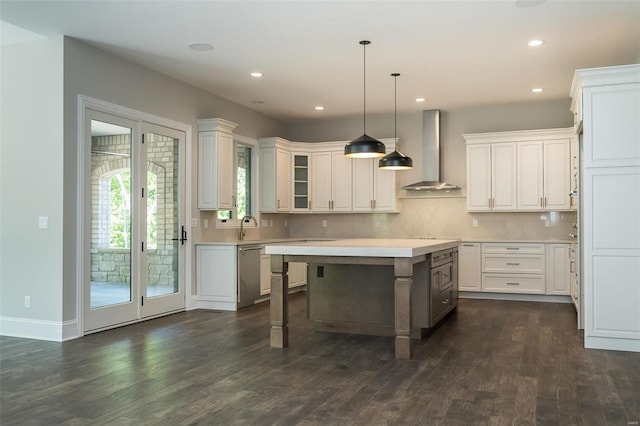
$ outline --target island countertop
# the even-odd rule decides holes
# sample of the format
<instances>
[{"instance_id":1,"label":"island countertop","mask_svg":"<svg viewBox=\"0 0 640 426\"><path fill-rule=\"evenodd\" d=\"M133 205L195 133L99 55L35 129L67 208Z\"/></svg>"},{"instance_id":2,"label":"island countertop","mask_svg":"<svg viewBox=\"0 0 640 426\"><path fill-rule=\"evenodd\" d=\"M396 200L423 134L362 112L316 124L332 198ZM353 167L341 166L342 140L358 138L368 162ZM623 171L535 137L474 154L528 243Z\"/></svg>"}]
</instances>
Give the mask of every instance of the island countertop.
<instances>
[{"instance_id":1,"label":"island countertop","mask_svg":"<svg viewBox=\"0 0 640 426\"><path fill-rule=\"evenodd\" d=\"M286 244L270 244L265 246L265 253L277 255L322 256L386 257L399 258L411 258L458 246L461 240L446 239L391 239L359 238L357 239L342 239L327 241L316 241L294 242Z\"/></svg>"}]
</instances>

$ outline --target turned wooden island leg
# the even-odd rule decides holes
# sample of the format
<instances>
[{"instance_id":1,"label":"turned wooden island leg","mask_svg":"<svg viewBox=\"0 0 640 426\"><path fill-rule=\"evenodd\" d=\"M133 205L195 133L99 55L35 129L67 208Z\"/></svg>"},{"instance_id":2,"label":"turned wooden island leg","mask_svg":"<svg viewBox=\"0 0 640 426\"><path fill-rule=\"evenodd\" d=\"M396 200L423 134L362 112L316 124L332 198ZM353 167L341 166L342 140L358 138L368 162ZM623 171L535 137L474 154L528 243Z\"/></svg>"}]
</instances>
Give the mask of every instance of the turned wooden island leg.
<instances>
[{"instance_id":1,"label":"turned wooden island leg","mask_svg":"<svg viewBox=\"0 0 640 426\"><path fill-rule=\"evenodd\" d=\"M413 264L410 258L396 258L394 262L394 267L395 281L394 285L395 301L395 359L411 359L412 355L411 325L411 293L413 281Z\"/></svg>"},{"instance_id":2,"label":"turned wooden island leg","mask_svg":"<svg viewBox=\"0 0 640 426\"><path fill-rule=\"evenodd\" d=\"M270 318L271 322L270 343L271 347L281 348L288 347L288 262L285 263L283 255L271 255L271 282L270 305Z\"/></svg>"}]
</instances>

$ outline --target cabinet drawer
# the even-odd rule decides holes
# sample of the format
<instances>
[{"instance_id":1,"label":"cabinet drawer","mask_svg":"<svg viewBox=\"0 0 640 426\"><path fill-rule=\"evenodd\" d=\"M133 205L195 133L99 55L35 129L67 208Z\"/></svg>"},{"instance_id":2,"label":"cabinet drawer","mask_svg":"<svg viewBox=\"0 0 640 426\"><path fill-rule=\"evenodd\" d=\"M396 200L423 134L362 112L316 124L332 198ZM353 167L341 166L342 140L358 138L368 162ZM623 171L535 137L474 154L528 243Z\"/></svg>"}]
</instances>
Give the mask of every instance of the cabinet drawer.
<instances>
[{"instance_id":1,"label":"cabinet drawer","mask_svg":"<svg viewBox=\"0 0 640 426\"><path fill-rule=\"evenodd\" d=\"M456 305L457 299L457 293L453 287L450 287L446 290L438 293L434 293L431 299L432 306L431 307L431 324L433 325L454 306Z\"/></svg>"},{"instance_id":2,"label":"cabinet drawer","mask_svg":"<svg viewBox=\"0 0 640 426\"><path fill-rule=\"evenodd\" d=\"M453 249L440 250L442 251L435 252L430 255L430 265L432 268L443 264L449 262L451 262L453 254Z\"/></svg>"},{"instance_id":3,"label":"cabinet drawer","mask_svg":"<svg viewBox=\"0 0 640 426\"><path fill-rule=\"evenodd\" d=\"M507 274L483 274L482 287L483 291L493 292L512 293L545 294L545 280L544 275L529 275Z\"/></svg>"},{"instance_id":4,"label":"cabinet drawer","mask_svg":"<svg viewBox=\"0 0 640 426\"><path fill-rule=\"evenodd\" d=\"M520 273L528 273L541 274L545 272L545 257L542 255L520 256L496 255L490 255L484 254L482 257L483 261L482 266L482 272L489 272Z\"/></svg>"},{"instance_id":5,"label":"cabinet drawer","mask_svg":"<svg viewBox=\"0 0 640 426\"><path fill-rule=\"evenodd\" d=\"M482 253L511 254L545 254L545 244L529 243L515 243L511 244L507 243L482 243Z\"/></svg>"},{"instance_id":6,"label":"cabinet drawer","mask_svg":"<svg viewBox=\"0 0 640 426\"><path fill-rule=\"evenodd\" d=\"M431 270L431 287L433 292L436 293L442 292L443 290L452 285L452 269L453 263L449 263L438 267Z\"/></svg>"}]
</instances>

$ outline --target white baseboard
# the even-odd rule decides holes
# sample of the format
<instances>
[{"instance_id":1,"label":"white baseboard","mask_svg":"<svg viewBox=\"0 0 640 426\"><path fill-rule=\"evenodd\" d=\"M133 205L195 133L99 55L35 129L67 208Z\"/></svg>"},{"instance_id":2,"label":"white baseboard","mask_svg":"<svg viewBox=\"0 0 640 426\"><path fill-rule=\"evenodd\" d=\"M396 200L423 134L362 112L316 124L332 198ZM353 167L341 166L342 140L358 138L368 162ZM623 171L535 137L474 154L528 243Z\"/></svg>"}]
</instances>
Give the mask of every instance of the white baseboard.
<instances>
[{"instance_id":1,"label":"white baseboard","mask_svg":"<svg viewBox=\"0 0 640 426\"><path fill-rule=\"evenodd\" d=\"M634 352L640 352L640 340L635 339L613 338L594 337L585 335L585 348L592 349L612 350Z\"/></svg>"},{"instance_id":2,"label":"white baseboard","mask_svg":"<svg viewBox=\"0 0 640 426\"><path fill-rule=\"evenodd\" d=\"M221 311L237 311L237 306L236 302L229 302L215 301L205 300L199 299L201 300L197 300L195 308L198 309L223 310Z\"/></svg>"},{"instance_id":3,"label":"white baseboard","mask_svg":"<svg viewBox=\"0 0 640 426\"><path fill-rule=\"evenodd\" d=\"M23 338L60 342L73 339L80 337L77 320L73 320L61 322L11 317L0 317L0 335Z\"/></svg>"},{"instance_id":4,"label":"white baseboard","mask_svg":"<svg viewBox=\"0 0 640 426\"><path fill-rule=\"evenodd\" d=\"M570 296L548 295L515 294L509 293L499 293L477 292L459 292L459 298L476 299L501 300L518 301L544 302L563 303L573 303Z\"/></svg>"}]
</instances>

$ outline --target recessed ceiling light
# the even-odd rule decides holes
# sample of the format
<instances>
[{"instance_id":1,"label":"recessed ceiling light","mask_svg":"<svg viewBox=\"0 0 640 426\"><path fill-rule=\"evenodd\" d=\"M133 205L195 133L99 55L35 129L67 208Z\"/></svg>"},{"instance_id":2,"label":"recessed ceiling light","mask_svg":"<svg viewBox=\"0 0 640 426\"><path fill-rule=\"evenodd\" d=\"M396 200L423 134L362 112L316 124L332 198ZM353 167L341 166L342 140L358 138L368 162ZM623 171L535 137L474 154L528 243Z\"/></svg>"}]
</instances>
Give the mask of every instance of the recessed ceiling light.
<instances>
[{"instance_id":1,"label":"recessed ceiling light","mask_svg":"<svg viewBox=\"0 0 640 426\"><path fill-rule=\"evenodd\" d=\"M534 93L538 93L543 92L543 88L533 88L531 91Z\"/></svg>"},{"instance_id":2,"label":"recessed ceiling light","mask_svg":"<svg viewBox=\"0 0 640 426\"><path fill-rule=\"evenodd\" d=\"M416 102L425 102L425 98L419 97L420 98L416 98Z\"/></svg>"},{"instance_id":3,"label":"recessed ceiling light","mask_svg":"<svg viewBox=\"0 0 640 426\"><path fill-rule=\"evenodd\" d=\"M544 42L543 40L533 39L535 40L531 40L528 42L528 46L532 47L536 47L540 46L544 44Z\"/></svg>"},{"instance_id":4,"label":"recessed ceiling light","mask_svg":"<svg viewBox=\"0 0 640 426\"><path fill-rule=\"evenodd\" d=\"M193 50L198 51L208 51L213 49L213 47L211 44L203 42L194 42L188 44L188 47Z\"/></svg>"},{"instance_id":5,"label":"recessed ceiling light","mask_svg":"<svg viewBox=\"0 0 640 426\"><path fill-rule=\"evenodd\" d=\"M259 78L263 76L264 75L260 72L253 72L250 74L252 77Z\"/></svg>"},{"instance_id":6,"label":"recessed ceiling light","mask_svg":"<svg viewBox=\"0 0 640 426\"><path fill-rule=\"evenodd\" d=\"M319 105L317 106L315 106L314 109L318 111L320 111L324 110L324 107Z\"/></svg>"}]
</instances>

